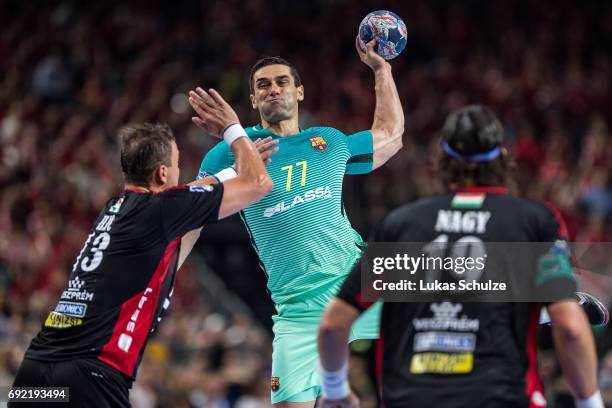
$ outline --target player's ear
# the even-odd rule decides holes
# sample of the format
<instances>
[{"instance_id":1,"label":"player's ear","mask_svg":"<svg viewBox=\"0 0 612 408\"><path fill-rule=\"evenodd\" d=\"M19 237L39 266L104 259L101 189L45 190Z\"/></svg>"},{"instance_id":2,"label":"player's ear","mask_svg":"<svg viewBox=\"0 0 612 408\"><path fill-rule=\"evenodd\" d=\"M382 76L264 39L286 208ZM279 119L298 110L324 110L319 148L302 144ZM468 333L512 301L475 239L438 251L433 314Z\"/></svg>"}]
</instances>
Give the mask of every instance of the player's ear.
<instances>
[{"instance_id":1,"label":"player's ear","mask_svg":"<svg viewBox=\"0 0 612 408\"><path fill-rule=\"evenodd\" d=\"M297 87L297 100L300 102L304 100L304 87L305 86L301 85Z\"/></svg>"},{"instance_id":2,"label":"player's ear","mask_svg":"<svg viewBox=\"0 0 612 408\"><path fill-rule=\"evenodd\" d=\"M255 96L256 95L250 94L250 98L252 106L253 109L257 109L257 104Z\"/></svg>"},{"instance_id":3,"label":"player's ear","mask_svg":"<svg viewBox=\"0 0 612 408\"><path fill-rule=\"evenodd\" d=\"M168 180L168 170L167 166L163 165L161 165L154 171L153 183L159 186L162 186L166 184Z\"/></svg>"}]
</instances>

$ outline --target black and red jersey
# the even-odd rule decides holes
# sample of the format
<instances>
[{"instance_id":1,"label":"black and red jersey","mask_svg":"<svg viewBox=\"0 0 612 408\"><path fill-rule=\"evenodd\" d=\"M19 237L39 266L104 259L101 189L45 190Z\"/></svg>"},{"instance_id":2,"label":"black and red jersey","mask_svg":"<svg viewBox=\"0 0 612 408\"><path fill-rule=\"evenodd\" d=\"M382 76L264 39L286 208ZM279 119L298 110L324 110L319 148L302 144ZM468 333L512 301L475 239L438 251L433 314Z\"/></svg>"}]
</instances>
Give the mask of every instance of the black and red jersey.
<instances>
[{"instance_id":1,"label":"black and red jersey","mask_svg":"<svg viewBox=\"0 0 612 408\"><path fill-rule=\"evenodd\" d=\"M67 285L53 311L49 313L40 331L26 352L26 358L44 361L61 361L83 357L94 357L118 370L129 378L134 379L147 341L158 325L169 306L177 268L181 237L187 232L217 220L223 193L222 184L203 186L181 186L158 193L127 191L109 201L96 220L84 246L75 262Z\"/></svg>"},{"instance_id":2,"label":"black and red jersey","mask_svg":"<svg viewBox=\"0 0 612 408\"><path fill-rule=\"evenodd\" d=\"M382 309L377 369L384 408L409 407L480 407L493 408L546 406L536 368L537 328L541 304L532 303L466 302L449 298L434 302L385 302ZM447 242L449 246L467 236L483 242L551 242L562 246L566 237L565 227L555 211L545 206L509 195L504 188L482 188L430 197L399 208L388 215L376 229L372 240L376 242ZM362 291L361 269L358 265L349 276L337 296L362 311L371 305ZM559 286L559 299L573 298L576 284L571 275L559 275L545 284ZM519 281L532 282L534 277L531 271L518 267L511 272L520 275ZM516 265L526 265L521 259Z\"/></svg>"}]
</instances>

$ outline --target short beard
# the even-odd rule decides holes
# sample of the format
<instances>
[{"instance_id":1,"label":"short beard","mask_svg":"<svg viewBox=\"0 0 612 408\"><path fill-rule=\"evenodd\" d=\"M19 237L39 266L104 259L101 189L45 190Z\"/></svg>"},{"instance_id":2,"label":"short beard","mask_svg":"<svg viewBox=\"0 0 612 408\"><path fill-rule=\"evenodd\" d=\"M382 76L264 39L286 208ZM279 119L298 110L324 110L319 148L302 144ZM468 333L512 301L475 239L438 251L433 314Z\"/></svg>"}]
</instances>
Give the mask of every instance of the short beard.
<instances>
[{"instance_id":1,"label":"short beard","mask_svg":"<svg viewBox=\"0 0 612 408\"><path fill-rule=\"evenodd\" d=\"M292 116L287 110L281 109L283 110L275 110L268 112L263 111L261 112L261 116L269 123L278 123L284 120L290 119Z\"/></svg>"}]
</instances>

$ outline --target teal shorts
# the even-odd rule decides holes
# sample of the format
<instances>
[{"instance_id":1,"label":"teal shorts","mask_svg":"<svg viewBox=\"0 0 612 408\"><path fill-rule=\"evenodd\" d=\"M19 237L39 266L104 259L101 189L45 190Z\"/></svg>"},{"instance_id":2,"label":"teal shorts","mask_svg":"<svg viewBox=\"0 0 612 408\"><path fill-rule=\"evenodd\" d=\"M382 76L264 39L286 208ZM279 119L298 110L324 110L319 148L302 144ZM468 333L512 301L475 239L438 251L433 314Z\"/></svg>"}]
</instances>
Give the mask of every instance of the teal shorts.
<instances>
[{"instance_id":1,"label":"teal shorts","mask_svg":"<svg viewBox=\"0 0 612 408\"><path fill-rule=\"evenodd\" d=\"M311 297L306 300L276 305L277 314L272 317L274 335L272 360L271 403L288 402L304 402L316 400L320 393L320 382L318 374L318 363L317 336L320 319L327 304L335 295L337 288ZM351 330L350 341L358 339L378 339L381 303L377 303L366 311L354 324Z\"/></svg>"}]
</instances>

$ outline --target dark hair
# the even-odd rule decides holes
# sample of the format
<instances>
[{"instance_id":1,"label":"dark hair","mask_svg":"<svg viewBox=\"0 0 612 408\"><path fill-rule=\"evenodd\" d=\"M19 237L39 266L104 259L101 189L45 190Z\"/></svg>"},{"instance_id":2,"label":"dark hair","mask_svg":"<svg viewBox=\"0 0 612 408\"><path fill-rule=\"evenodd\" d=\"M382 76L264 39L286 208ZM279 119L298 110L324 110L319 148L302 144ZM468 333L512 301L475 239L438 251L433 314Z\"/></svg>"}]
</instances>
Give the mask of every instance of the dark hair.
<instances>
[{"instance_id":1,"label":"dark hair","mask_svg":"<svg viewBox=\"0 0 612 408\"><path fill-rule=\"evenodd\" d=\"M442 180L445 186L450 186L465 187L470 185L481 186L509 186L512 181L510 175L510 170L513 164L507 156L502 155L490 161L480 162L463 162L453 158L443 153L440 158L439 165Z\"/></svg>"},{"instance_id":2,"label":"dark hair","mask_svg":"<svg viewBox=\"0 0 612 408\"><path fill-rule=\"evenodd\" d=\"M502 147L503 139L503 127L493 112L488 107L477 105L471 105L454 111L447 117L442 132L442 141L459 156L471 156L489 152L494 149ZM460 187L472 184L479 186L507 186L510 181L509 171L512 164L506 155L501 154L491 160L479 161L463 160L443 152L439 161L442 179L446 186L453 184Z\"/></svg>"},{"instance_id":3,"label":"dark hair","mask_svg":"<svg viewBox=\"0 0 612 408\"><path fill-rule=\"evenodd\" d=\"M254 88L253 77L256 71L263 67L271 65L284 65L290 67L290 72L293 78L296 87L302 85L301 78L296 68L293 64L279 56L267 56L258 60L252 67L250 71L249 78L249 86L250 92L254 92Z\"/></svg>"},{"instance_id":4,"label":"dark hair","mask_svg":"<svg viewBox=\"0 0 612 408\"><path fill-rule=\"evenodd\" d=\"M470 105L453 111L447 118L442 131L443 141L447 142L453 149L462 154L467 155L472 155L487 152L502 145L503 141L503 128L500 122L495 115L489 108L479 105Z\"/></svg>"},{"instance_id":5,"label":"dark hair","mask_svg":"<svg viewBox=\"0 0 612 408\"><path fill-rule=\"evenodd\" d=\"M125 180L125 182L139 186L148 187L151 182L153 172L161 165L171 166L171 161L172 143L176 140L168 125L162 124L143 123L124 127L119 131L119 135L121 150L121 165Z\"/></svg>"}]
</instances>

